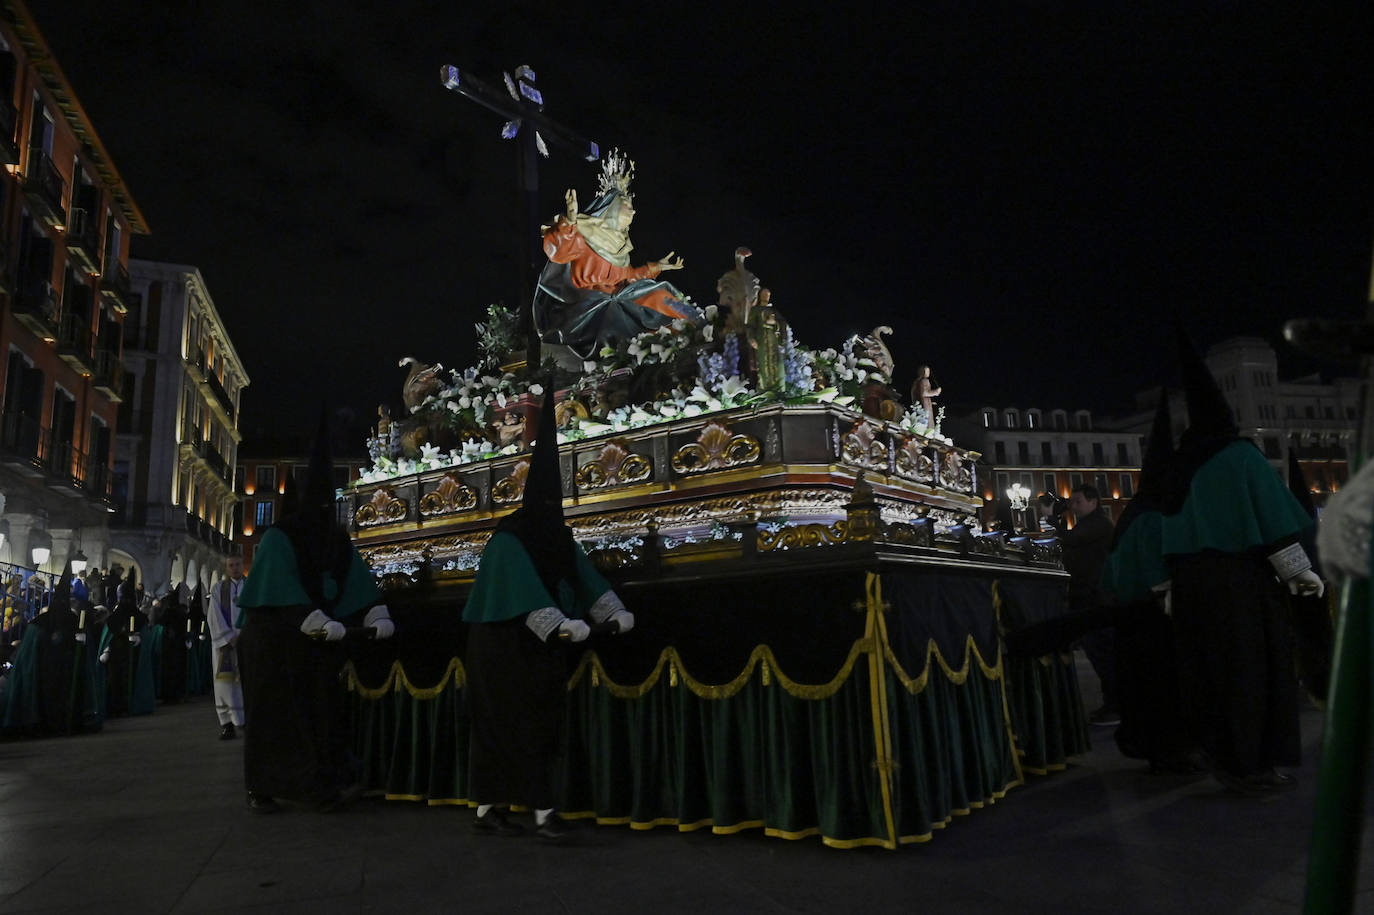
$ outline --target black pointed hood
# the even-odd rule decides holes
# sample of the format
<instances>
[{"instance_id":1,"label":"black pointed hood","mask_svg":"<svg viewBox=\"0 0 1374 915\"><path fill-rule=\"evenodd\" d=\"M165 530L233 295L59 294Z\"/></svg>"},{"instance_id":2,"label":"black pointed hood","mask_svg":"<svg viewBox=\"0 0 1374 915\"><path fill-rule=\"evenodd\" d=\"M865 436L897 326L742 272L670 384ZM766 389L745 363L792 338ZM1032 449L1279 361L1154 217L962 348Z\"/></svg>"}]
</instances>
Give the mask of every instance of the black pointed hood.
<instances>
[{"instance_id":1,"label":"black pointed hood","mask_svg":"<svg viewBox=\"0 0 1374 915\"><path fill-rule=\"evenodd\" d=\"M1180 506L1187 496L1194 474L1222 449L1236 441L1250 441L1240 436L1232 411L1210 371L1181 325L1176 325L1178 355L1188 413L1188 425L1180 438L1171 488Z\"/></svg>"},{"instance_id":2,"label":"black pointed hood","mask_svg":"<svg viewBox=\"0 0 1374 915\"><path fill-rule=\"evenodd\" d=\"M1143 458L1137 494L1159 498L1167 487L1169 467L1174 458L1175 450L1172 438L1172 416L1167 387L1161 386L1149 438Z\"/></svg>"},{"instance_id":3,"label":"black pointed hood","mask_svg":"<svg viewBox=\"0 0 1374 915\"><path fill-rule=\"evenodd\" d=\"M557 438L556 407L551 382L546 386L544 401L539 413L535 442L523 494L522 507L529 516L537 515L549 523L564 524L562 501L563 497Z\"/></svg>"},{"instance_id":4,"label":"black pointed hood","mask_svg":"<svg viewBox=\"0 0 1374 915\"><path fill-rule=\"evenodd\" d=\"M347 532L337 521L333 481L333 466L330 448L330 431L327 409L322 408L305 480L296 488L289 474L286 481L282 517L276 527L290 539L295 556L300 582L314 608L331 611L341 595L339 584L345 581L352 561L352 545ZM294 488L295 499L290 498Z\"/></svg>"},{"instance_id":5,"label":"black pointed hood","mask_svg":"<svg viewBox=\"0 0 1374 915\"><path fill-rule=\"evenodd\" d=\"M1176 512L1181 502L1173 489L1175 453L1172 437L1172 417L1167 386L1161 386L1149 438L1143 458L1136 494L1122 512L1114 529L1113 546L1120 542L1130 524L1142 513L1153 511L1168 513Z\"/></svg>"},{"instance_id":6,"label":"black pointed hood","mask_svg":"<svg viewBox=\"0 0 1374 915\"><path fill-rule=\"evenodd\" d=\"M1203 358L1199 355L1186 331L1179 324L1176 328L1178 353L1188 415L1188 426L1184 433L1184 440L1215 439L1233 440L1239 433L1233 413Z\"/></svg>"},{"instance_id":7,"label":"black pointed hood","mask_svg":"<svg viewBox=\"0 0 1374 915\"><path fill-rule=\"evenodd\" d=\"M522 506L498 524L496 531L511 534L520 540L551 597L557 599L560 581L571 583L576 579L576 564L572 533L565 523L562 505L563 497L552 379L545 381L545 397L539 416L535 442L525 483Z\"/></svg>"}]
</instances>

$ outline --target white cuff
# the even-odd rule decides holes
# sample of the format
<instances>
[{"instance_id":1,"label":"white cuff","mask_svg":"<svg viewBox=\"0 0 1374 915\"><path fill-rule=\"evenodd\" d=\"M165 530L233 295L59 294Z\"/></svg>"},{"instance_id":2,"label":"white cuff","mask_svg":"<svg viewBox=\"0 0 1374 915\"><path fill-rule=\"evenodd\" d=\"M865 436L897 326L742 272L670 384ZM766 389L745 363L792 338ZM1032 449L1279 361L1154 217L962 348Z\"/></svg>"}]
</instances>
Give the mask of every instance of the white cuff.
<instances>
[{"instance_id":1,"label":"white cuff","mask_svg":"<svg viewBox=\"0 0 1374 915\"><path fill-rule=\"evenodd\" d=\"M588 614L593 623L602 623L609 619L614 613L625 609L623 603L613 590L608 590L599 597L589 610Z\"/></svg>"},{"instance_id":2,"label":"white cuff","mask_svg":"<svg viewBox=\"0 0 1374 915\"><path fill-rule=\"evenodd\" d=\"M1268 556L1269 560L1280 580L1287 581L1301 573L1311 569L1311 561L1299 543L1294 543Z\"/></svg>"},{"instance_id":3,"label":"white cuff","mask_svg":"<svg viewBox=\"0 0 1374 915\"><path fill-rule=\"evenodd\" d=\"M561 611L554 607L547 607L528 613L524 624L542 641L547 641L549 637L567 618Z\"/></svg>"},{"instance_id":4,"label":"white cuff","mask_svg":"<svg viewBox=\"0 0 1374 915\"><path fill-rule=\"evenodd\" d=\"M388 608L385 604L380 604L370 609L367 614L364 621L364 627L372 627L378 620L391 620Z\"/></svg>"}]
</instances>

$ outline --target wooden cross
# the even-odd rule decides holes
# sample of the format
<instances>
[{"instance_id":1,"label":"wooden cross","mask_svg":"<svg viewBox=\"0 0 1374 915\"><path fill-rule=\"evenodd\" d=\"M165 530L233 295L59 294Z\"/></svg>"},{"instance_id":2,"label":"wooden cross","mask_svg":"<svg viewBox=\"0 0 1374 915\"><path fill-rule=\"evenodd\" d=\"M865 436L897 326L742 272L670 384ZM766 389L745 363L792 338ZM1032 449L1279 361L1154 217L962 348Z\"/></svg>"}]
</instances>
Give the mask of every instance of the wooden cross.
<instances>
[{"instance_id":1,"label":"wooden cross","mask_svg":"<svg viewBox=\"0 0 1374 915\"><path fill-rule=\"evenodd\" d=\"M504 139L517 139L519 151L519 190L526 219L521 285L520 329L526 345L526 364L537 369L540 361L541 343L533 317L533 303L536 278L541 268L540 222L538 196L538 155L548 156L549 143L593 163L599 159L599 146L550 119L544 114L542 93L535 87L535 73L527 66L519 66L512 75L503 73L506 95L450 65L441 66L441 80L444 86L506 118L501 134Z\"/></svg>"}]
</instances>

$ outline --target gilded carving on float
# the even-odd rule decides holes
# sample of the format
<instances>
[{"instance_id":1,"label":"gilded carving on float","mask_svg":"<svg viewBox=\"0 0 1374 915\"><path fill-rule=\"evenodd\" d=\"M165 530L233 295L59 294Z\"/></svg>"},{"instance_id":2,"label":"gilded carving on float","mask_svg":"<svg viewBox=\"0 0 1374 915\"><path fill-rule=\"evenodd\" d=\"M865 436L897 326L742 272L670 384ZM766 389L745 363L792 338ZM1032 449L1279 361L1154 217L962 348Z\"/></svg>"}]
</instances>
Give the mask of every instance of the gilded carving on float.
<instances>
[{"instance_id":1,"label":"gilded carving on float","mask_svg":"<svg viewBox=\"0 0 1374 915\"><path fill-rule=\"evenodd\" d=\"M404 500L398 498L390 487L383 486L377 489L370 500L359 507L355 513L355 521L360 526L370 526L403 520L407 515L408 503Z\"/></svg>"},{"instance_id":2,"label":"gilded carving on float","mask_svg":"<svg viewBox=\"0 0 1374 915\"><path fill-rule=\"evenodd\" d=\"M593 489L639 482L648 479L652 472L652 464L649 458L635 453L625 447L623 440L612 440L604 445L596 457L581 466L576 473L576 483L579 489Z\"/></svg>"},{"instance_id":3,"label":"gilded carving on float","mask_svg":"<svg viewBox=\"0 0 1374 915\"><path fill-rule=\"evenodd\" d=\"M912 436L903 438L896 452L896 470L898 474L925 483L935 483L935 463L928 451L928 447L922 439Z\"/></svg>"},{"instance_id":4,"label":"gilded carving on float","mask_svg":"<svg viewBox=\"0 0 1374 915\"><path fill-rule=\"evenodd\" d=\"M758 461L761 451L758 440L745 434L733 434L729 426L716 420L706 424L696 442L688 443L677 449L671 460L672 469L679 474L688 474L748 464Z\"/></svg>"},{"instance_id":5,"label":"gilded carving on float","mask_svg":"<svg viewBox=\"0 0 1374 915\"><path fill-rule=\"evenodd\" d=\"M882 469L887 468L888 448L887 443L879 438L874 425L866 420L859 420L842 439L841 455L843 462L867 468Z\"/></svg>"},{"instance_id":6,"label":"gilded carving on float","mask_svg":"<svg viewBox=\"0 0 1374 915\"><path fill-rule=\"evenodd\" d=\"M941 480L947 488L962 492L970 492L972 488L972 476L968 465L957 451L949 450L942 457Z\"/></svg>"},{"instance_id":7,"label":"gilded carving on float","mask_svg":"<svg viewBox=\"0 0 1374 915\"><path fill-rule=\"evenodd\" d=\"M504 505L519 502L523 497L525 482L529 472L530 462L527 458L516 463L509 475L496 483L492 488L492 498L494 502Z\"/></svg>"},{"instance_id":8,"label":"gilded carving on float","mask_svg":"<svg viewBox=\"0 0 1374 915\"><path fill-rule=\"evenodd\" d=\"M468 511L476 507L478 500L477 491L459 482L453 474L446 474L435 489L425 494L419 501L420 514L424 517L432 517Z\"/></svg>"},{"instance_id":9,"label":"gilded carving on float","mask_svg":"<svg viewBox=\"0 0 1374 915\"><path fill-rule=\"evenodd\" d=\"M778 550L790 550L843 543L846 538L842 527L846 522L840 521L832 525L812 524L785 526L773 532L760 530L758 536L758 550L763 553Z\"/></svg>"}]
</instances>

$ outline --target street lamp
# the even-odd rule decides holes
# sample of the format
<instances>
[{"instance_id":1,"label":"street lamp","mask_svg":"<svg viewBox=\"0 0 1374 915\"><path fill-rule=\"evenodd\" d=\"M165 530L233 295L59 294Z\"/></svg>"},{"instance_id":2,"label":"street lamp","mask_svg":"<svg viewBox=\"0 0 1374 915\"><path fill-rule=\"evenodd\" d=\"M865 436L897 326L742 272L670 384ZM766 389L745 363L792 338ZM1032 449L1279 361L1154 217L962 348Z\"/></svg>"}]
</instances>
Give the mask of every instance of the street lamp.
<instances>
[{"instance_id":1,"label":"street lamp","mask_svg":"<svg viewBox=\"0 0 1374 915\"><path fill-rule=\"evenodd\" d=\"M1017 482L1005 491L1009 500L1011 509L1015 512L1024 512L1027 507L1029 498L1032 494L1030 489ZM1026 527L1025 520L1023 516L1023 527Z\"/></svg>"},{"instance_id":2,"label":"street lamp","mask_svg":"<svg viewBox=\"0 0 1374 915\"><path fill-rule=\"evenodd\" d=\"M36 530L30 534L30 553L34 568L40 568L49 560L51 553L52 541L51 537L46 531Z\"/></svg>"}]
</instances>

